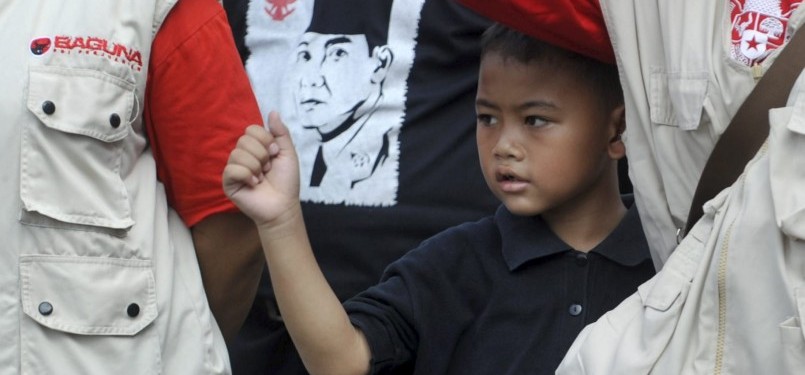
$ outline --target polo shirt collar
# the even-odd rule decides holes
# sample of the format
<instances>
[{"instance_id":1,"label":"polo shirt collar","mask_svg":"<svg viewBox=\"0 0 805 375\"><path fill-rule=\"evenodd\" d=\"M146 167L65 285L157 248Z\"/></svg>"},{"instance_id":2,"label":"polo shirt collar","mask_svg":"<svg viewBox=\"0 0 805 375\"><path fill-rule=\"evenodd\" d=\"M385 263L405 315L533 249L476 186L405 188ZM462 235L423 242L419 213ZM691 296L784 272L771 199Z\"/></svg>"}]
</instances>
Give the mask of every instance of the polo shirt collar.
<instances>
[{"instance_id":1,"label":"polo shirt collar","mask_svg":"<svg viewBox=\"0 0 805 375\"><path fill-rule=\"evenodd\" d=\"M520 216L514 215L502 204L495 213L495 221L501 234L502 254L509 270L513 271L529 261L572 249L554 234L540 216Z\"/></svg>"},{"instance_id":2,"label":"polo shirt collar","mask_svg":"<svg viewBox=\"0 0 805 375\"><path fill-rule=\"evenodd\" d=\"M628 209L626 214L614 231L597 246L592 251L597 253L619 264L626 266L635 266L651 258L648 248L647 240L641 226L640 217L632 195L624 195L622 198Z\"/></svg>"},{"instance_id":3,"label":"polo shirt collar","mask_svg":"<svg viewBox=\"0 0 805 375\"><path fill-rule=\"evenodd\" d=\"M533 260L573 249L556 236L540 216L529 217L514 215L502 204L497 210L495 216L495 221L501 236L503 258L510 271L514 271L524 264ZM624 195L622 199L629 210L613 232L591 251L624 266L635 266L650 258L647 241L641 229L639 215L632 195Z\"/></svg>"}]
</instances>

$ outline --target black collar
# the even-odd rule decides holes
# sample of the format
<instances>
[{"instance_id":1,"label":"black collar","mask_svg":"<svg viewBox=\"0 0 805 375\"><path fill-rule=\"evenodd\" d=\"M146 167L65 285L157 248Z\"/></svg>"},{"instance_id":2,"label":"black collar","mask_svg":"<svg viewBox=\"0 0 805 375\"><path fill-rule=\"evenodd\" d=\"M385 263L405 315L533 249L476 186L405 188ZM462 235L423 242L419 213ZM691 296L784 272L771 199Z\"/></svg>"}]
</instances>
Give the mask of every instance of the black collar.
<instances>
[{"instance_id":1,"label":"black collar","mask_svg":"<svg viewBox=\"0 0 805 375\"><path fill-rule=\"evenodd\" d=\"M530 261L573 249L556 236L540 216L531 217L517 216L509 212L502 204L495 213L495 221L502 237L502 254L509 270L513 271ZM641 229L639 215L632 196L627 195L622 197L624 203L628 208L627 213L613 232L591 251L624 266L635 266L650 258L647 241Z\"/></svg>"}]
</instances>

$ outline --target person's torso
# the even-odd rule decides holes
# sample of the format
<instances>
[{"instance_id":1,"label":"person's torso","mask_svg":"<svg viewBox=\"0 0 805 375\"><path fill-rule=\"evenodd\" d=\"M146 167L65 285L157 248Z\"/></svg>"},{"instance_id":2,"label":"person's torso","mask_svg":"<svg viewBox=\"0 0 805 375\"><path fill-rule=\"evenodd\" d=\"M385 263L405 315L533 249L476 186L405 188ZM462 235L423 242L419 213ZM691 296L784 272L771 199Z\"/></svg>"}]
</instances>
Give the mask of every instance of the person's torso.
<instances>
[{"instance_id":1,"label":"person's torso","mask_svg":"<svg viewBox=\"0 0 805 375\"><path fill-rule=\"evenodd\" d=\"M601 0L601 4L622 76L626 103L627 129L624 136L630 163L630 174L646 232L656 263L660 267L677 243L676 229L684 225L692 197L705 163L716 141L755 84L755 72L767 70L781 50L780 46L790 37L802 22L802 12L795 12L798 1L747 0L743 1L615 1Z\"/></svg>"},{"instance_id":2,"label":"person's torso","mask_svg":"<svg viewBox=\"0 0 805 375\"><path fill-rule=\"evenodd\" d=\"M153 374L171 369L173 358L160 358L166 327L168 313L171 294L162 288L174 284L173 247L190 243L188 235L176 216L170 221L164 192L156 177L154 161L147 146L142 114L149 55L154 35L176 1L66 1L8 1L0 7L0 24L5 26L0 41L4 49L0 79L0 117L4 124L1 137L5 166L0 183L5 198L0 201L0 233L7 248L0 252L0 334L6 342L0 349L0 374L101 373ZM207 365L188 356L191 371ZM171 239L170 226L181 236Z\"/></svg>"},{"instance_id":3,"label":"person's torso","mask_svg":"<svg viewBox=\"0 0 805 375\"><path fill-rule=\"evenodd\" d=\"M412 361L417 374L443 373L448 374L551 374L579 332L636 290L638 286L655 274L644 242L642 262L631 266L621 265L596 252L584 253L572 250L554 235L543 231L544 238L536 238L528 234L500 234L499 227L503 221L500 212L494 220L490 218L452 228L434 237L390 267L384 278L402 280L410 300L395 308L389 320L394 321L396 315L411 317L416 339L415 355ZM533 218L517 218L516 231L535 224L522 222ZM518 247L523 251L500 250L503 246ZM395 330L391 335L408 336ZM388 329L399 328L393 322Z\"/></svg>"},{"instance_id":4,"label":"person's torso","mask_svg":"<svg viewBox=\"0 0 805 375\"><path fill-rule=\"evenodd\" d=\"M301 194L306 222L314 250L326 276L343 300L376 282L385 266L424 239L450 226L479 218L493 212L497 204L482 178L474 138L475 124L474 103L479 55L479 36L490 23L455 3L442 1L398 0L393 2L388 22L379 16L366 22L368 28L387 28L386 45L392 56L383 79L381 100L354 124L361 130L323 141L318 131L301 127L306 108L297 88L326 74L319 71L302 76L297 48L313 17L315 1L250 1L245 17L248 25L242 42L248 51L246 66L262 111L277 110L291 130L300 159L301 175ZM355 70L338 80L359 86L371 78ZM319 154L327 168L316 167ZM341 19L330 22L347 24L356 20ZM335 92L344 87L329 87Z\"/></svg>"}]
</instances>

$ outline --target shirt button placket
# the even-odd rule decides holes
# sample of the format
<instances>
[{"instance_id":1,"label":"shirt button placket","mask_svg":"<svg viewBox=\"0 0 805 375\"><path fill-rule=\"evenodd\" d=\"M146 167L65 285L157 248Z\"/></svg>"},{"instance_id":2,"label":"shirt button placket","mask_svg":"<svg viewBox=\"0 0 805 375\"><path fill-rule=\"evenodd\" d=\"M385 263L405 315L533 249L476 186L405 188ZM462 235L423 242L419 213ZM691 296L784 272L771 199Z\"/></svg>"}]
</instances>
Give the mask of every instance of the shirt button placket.
<instances>
[{"instance_id":1,"label":"shirt button placket","mask_svg":"<svg viewBox=\"0 0 805 375\"><path fill-rule=\"evenodd\" d=\"M571 254L572 258L572 261L575 265L576 270L571 272L577 275L578 289L575 289L576 292L571 294L571 302L567 309L568 314L573 317L579 317L583 315L584 308L583 305L587 300L587 294L589 271L589 261L587 253L573 251Z\"/></svg>"},{"instance_id":2,"label":"shirt button placket","mask_svg":"<svg viewBox=\"0 0 805 375\"><path fill-rule=\"evenodd\" d=\"M575 263L580 267L584 267L588 265L588 261L587 254L583 253L582 253L575 255Z\"/></svg>"}]
</instances>

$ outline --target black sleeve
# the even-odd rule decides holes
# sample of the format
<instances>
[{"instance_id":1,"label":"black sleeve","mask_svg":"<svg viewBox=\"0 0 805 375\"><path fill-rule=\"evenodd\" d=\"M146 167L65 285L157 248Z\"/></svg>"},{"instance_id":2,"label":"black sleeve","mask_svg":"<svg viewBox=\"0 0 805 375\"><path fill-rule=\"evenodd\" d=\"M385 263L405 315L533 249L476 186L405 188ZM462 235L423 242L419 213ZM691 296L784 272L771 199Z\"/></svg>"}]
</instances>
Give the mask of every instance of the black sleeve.
<instances>
[{"instance_id":1,"label":"black sleeve","mask_svg":"<svg viewBox=\"0 0 805 375\"><path fill-rule=\"evenodd\" d=\"M413 311L413 301L404 277L397 274L351 299L344 304L352 323L363 332L372 351L371 374L393 373L401 368L411 367L418 345L418 333L416 327L416 315Z\"/></svg>"},{"instance_id":2,"label":"black sleeve","mask_svg":"<svg viewBox=\"0 0 805 375\"><path fill-rule=\"evenodd\" d=\"M247 12L249 4L249 0L223 0L223 6L226 12L228 21L232 30L233 35L241 60L244 64L249 56L250 52L245 44L246 24Z\"/></svg>"},{"instance_id":3,"label":"black sleeve","mask_svg":"<svg viewBox=\"0 0 805 375\"><path fill-rule=\"evenodd\" d=\"M372 352L371 374L390 374L411 373L414 364L439 365L449 363L449 356L458 338L473 321L476 314L479 300L485 300L490 291L484 282L485 268L481 249L488 248L481 239L490 237L489 233L493 228L487 221L476 223L467 223L447 230L425 241L421 245L390 265L383 274L381 282L345 302L344 305L352 323L364 333Z\"/></svg>"}]
</instances>

